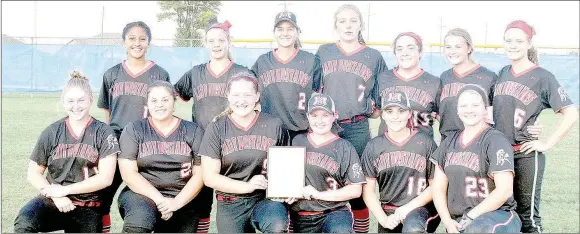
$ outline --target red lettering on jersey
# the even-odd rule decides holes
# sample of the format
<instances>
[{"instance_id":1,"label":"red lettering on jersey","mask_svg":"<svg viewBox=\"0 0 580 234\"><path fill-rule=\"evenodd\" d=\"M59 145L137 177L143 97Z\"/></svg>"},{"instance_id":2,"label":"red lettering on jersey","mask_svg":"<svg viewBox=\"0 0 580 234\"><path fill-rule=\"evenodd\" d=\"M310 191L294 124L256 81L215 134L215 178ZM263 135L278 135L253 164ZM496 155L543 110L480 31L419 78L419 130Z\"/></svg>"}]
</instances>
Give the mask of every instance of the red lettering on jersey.
<instances>
[{"instance_id":1,"label":"red lettering on jersey","mask_svg":"<svg viewBox=\"0 0 580 234\"><path fill-rule=\"evenodd\" d=\"M117 82L119 83L114 83L113 88L112 86L110 90L110 94L114 100L116 98L119 96L123 95L124 86L124 82Z\"/></svg>"},{"instance_id":2,"label":"red lettering on jersey","mask_svg":"<svg viewBox=\"0 0 580 234\"><path fill-rule=\"evenodd\" d=\"M337 173L340 166L340 165L329 156L328 155L316 152L307 152L306 156L306 160L307 164L325 169L329 174L335 174Z\"/></svg>"},{"instance_id":3,"label":"red lettering on jersey","mask_svg":"<svg viewBox=\"0 0 580 234\"><path fill-rule=\"evenodd\" d=\"M460 166L471 169L475 172L479 172L480 168L479 164L480 156L474 153L470 152L449 152L446 155L445 169L446 167L455 165L456 166Z\"/></svg>"},{"instance_id":4,"label":"red lettering on jersey","mask_svg":"<svg viewBox=\"0 0 580 234\"><path fill-rule=\"evenodd\" d=\"M59 144L56 146L55 153L52 157L52 161L53 160L76 157L85 159L93 163L97 163L98 159L98 151L92 146L87 144L81 143L76 144Z\"/></svg>"},{"instance_id":5,"label":"red lettering on jersey","mask_svg":"<svg viewBox=\"0 0 580 234\"><path fill-rule=\"evenodd\" d=\"M302 87L302 88L306 88L311 79L309 75L302 71L290 68L278 68L261 73L259 77L263 84L264 88L271 84L276 83L293 83L298 85Z\"/></svg>"},{"instance_id":6,"label":"red lettering on jersey","mask_svg":"<svg viewBox=\"0 0 580 234\"><path fill-rule=\"evenodd\" d=\"M426 165L426 161L425 156L418 154L406 151L395 151L391 152L385 152L381 154L373 161L373 165L378 172L391 168L398 166L413 169L419 172L424 172Z\"/></svg>"},{"instance_id":7,"label":"red lettering on jersey","mask_svg":"<svg viewBox=\"0 0 580 234\"><path fill-rule=\"evenodd\" d=\"M416 103L425 108L430 104L428 103L432 103L434 99L432 95L421 89L418 89L414 87L406 86L396 86L392 87L386 88L381 91L381 96L385 97L384 96L388 93L397 91L400 92L404 92L410 100Z\"/></svg>"},{"instance_id":8,"label":"red lettering on jersey","mask_svg":"<svg viewBox=\"0 0 580 234\"><path fill-rule=\"evenodd\" d=\"M512 81L506 81L495 85L494 96L510 96L515 98L522 102L526 106L538 98L537 94L532 90L528 87L522 84Z\"/></svg>"}]
</instances>

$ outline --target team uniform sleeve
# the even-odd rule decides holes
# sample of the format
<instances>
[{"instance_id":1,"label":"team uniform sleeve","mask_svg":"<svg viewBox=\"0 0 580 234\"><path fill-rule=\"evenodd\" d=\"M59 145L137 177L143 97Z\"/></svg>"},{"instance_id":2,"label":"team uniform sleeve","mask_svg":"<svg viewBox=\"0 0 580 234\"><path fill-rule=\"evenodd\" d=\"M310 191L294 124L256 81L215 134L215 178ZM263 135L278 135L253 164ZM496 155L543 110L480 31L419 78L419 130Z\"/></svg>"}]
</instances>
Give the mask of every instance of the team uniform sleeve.
<instances>
[{"instance_id":1,"label":"team uniform sleeve","mask_svg":"<svg viewBox=\"0 0 580 234\"><path fill-rule=\"evenodd\" d=\"M498 172L509 171L514 172L514 155L512 146L508 142L507 138L499 133L498 133L489 138L490 141L487 147L486 154L489 165L488 175L493 179L493 173Z\"/></svg>"},{"instance_id":2,"label":"team uniform sleeve","mask_svg":"<svg viewBox=\"0 0 580 234\"><path fill-rule=\"evenodd\" d=\"M428 160L427 159L426 165L427 179L433 179L434 177L435 165L430 159L433 154L434 156L434 154L437 149L437 145L434 140L430 138L428 143L429 145L426 156Z\"/></svg>"},{"instance_id":3,"label":"team uniform sleeve","mask_svg":"<svg viewBox=\"0 0 580 234\"><path fill-rule=\"evenodd\" d=\"M185 101L189 101L194 94L193 95L192 78L192 71L188 71L182 76L174 86L175 89L177 94L181 99Z\"/></svg>"},{"instance_id":4,"label":"team uniform sleeve","mask_svg":"<svg viewBox=\"0 0 580 234\"><path fill-rule=\"evenodd\" d=\"M103 80L99 95L99 97L97 105L99 108L106 109L110 109L110 102L111 102L109 90L111 85L110 82L109 76L106 71L103 76Z\"/></svg>"},{"instance_id":5,"label":"team uniform sleeve","mask_svg":"<svg viewBox=\"0 0 580 234\"><path fill-rule=\"evenodd\" d=\"M191 143L192 151L192 156L194 160L194 165L201 165L201 157L199 153L204 134L204 130L199 126L197 126L195 130L194 136Z\"/></svg>"},{"instance_id":6,"label":"team uniform sleeve","mask_svg":"<svg viewBox=\"0 0 580 234\"><path fill-rule=\"evenodd\" d=\"M207 128L204 134L201 144L199 154L202 156L208 156L208 157L221 160L222 156L221 149L221 144L218 125L217 127L217 122L212 122Z\"/></svg>"},{"instance_id":7,"label":"team uniform sleeve","mask_svg":"<svg viewBox=\"0 0 580 234\"><path fill-rule=\"evenodd\" d=\"M570 98L563 88L551 73L543 80L541 93L542 95L541 99L544 106L551 108L557 113L561 111L564 108L573 104Z\"/></svg>"},{"instance_id":8,"label":"team uniform sleeve","mask_svg":"<svg viewBox=\"0 0 580 234\"><path fill-rule=\"evenodd\" d=\"M139 145L138 136L134 123L129 123L124 129L121 134L119 142L120 142L120 146L121 152L118 158L128 159L133 160L137 160L139 152Z\"/></svg>"},{"instance_id":9,"label":"team uniform sleeve","mask_svg":"<svg viewBox=\"0 0 580 234\"><path fill-rule=\"evenodd\" d=\"M352 184L360 184L367 183L361 166L360 160L356 151L354 147L351 145L348 147L344 147L342 158L340 166L341 175L343 175L343 182L345 185Z\"/></svg>"},{"instance_id":10,"label":"team uniform sleeve","mask_svg":"<svg viewBox=\"0 0 580 234\"><path fill-rule=\"evenodd\" d=\"M166 81L170 83L171 83L170 76L168 72L164 69L161 69L160 76L160 80Z\"/></svg>"},{"instance_id":11,"label":"team uniform sleeve","mask_svg":"<svg viewBox=\"0 0 580 234\"><path fill-rule=\"evenodd\" d=\"M361 163L362 167L365 177L369 178L376 179L377 175L376 167L373 166L372 161L373 156L375 155L374 150L374 144L370 141L366 146L361 157Z\"/></svg>"},{"instance_id":12,"label":"team uniform sleeve","mask_svg":"<svg viewBox=\"0 0 580 234\"><path fill-rule=\"evenodd\" d=\"M112 128L107 125L104 125L102 129L101 128L98 134L99 140L99 144L97 147L97 149L99 153L99 158L101 159L106 157L110 155L120 153L120 146L115 134L114 133L112 129Z\"/></svg>"},{"instance_id":13,"label":"team uniform sleeve","mask_svg":"<svg viewBox=\"0 0 580 234\"><path fill-rule=\"evenodd\" d=\"M450 137L446 137L444 141L440 143L439 147L437 147L429 157L429 161L440 168L444 171L445 159L445 153L447 149L451 144L451 140L455 138L454 136Z\"/></svg>"},{"instance_id":14,"label":"team uniform sleeve","mask_svg":"<svg viewBox=\"0 0 580 234\"><path fill-rule=\"evenodd\" d=\"M385 71L389 69L388 68L384 59L382 55L379 53L378 65L377 66L375 72L375 76L373 88L371 92L371 96L375 104L374 108L380 108L380 104L377 104L381 102L380 96L379 83L379 74L380 74Z\"/></svg>"},{"instance_id":15,"label":"team uniform sleeve","mask_svg":"<svg viewBox=\"0 0 580 234\"><path fill-rule=\"evenodd\" d=\"M314 58L313 63L314 61L312 76L312 82L313 88L312 86L313 91L317 92L321 92L320 91L322 87L322 67L320 59L321 58L317 55L315 55Z\"/></svg>"},{"instance_id":16,"label":"team uniform sleeve","mask_svg":"<svg viewBox=\"0 0 580 234\"><path fill-rule=\"evenodd\" d=\"M490 88L489 93L489 105L492 106L493 106L493 99L495 91L495 86L497 82L498 78L497 74L493 73L490 74L490 75L492 79Z\"/></svg>"},{"instance_id":17,"label":"team uniform sleeve","mask_svg":"<svg viewBox=\"0 0 580 234\"><path fill-rule=\"evenodd\" d=\"M50 147L53 137L54 133L53 132L50 128L46 128L41 134L38 139L36 144L31 154L29 159L32 161L36 162L39 166L46 166L48 162L48 158L50 157L51 147Z\"/></svg>"}]
</instances>

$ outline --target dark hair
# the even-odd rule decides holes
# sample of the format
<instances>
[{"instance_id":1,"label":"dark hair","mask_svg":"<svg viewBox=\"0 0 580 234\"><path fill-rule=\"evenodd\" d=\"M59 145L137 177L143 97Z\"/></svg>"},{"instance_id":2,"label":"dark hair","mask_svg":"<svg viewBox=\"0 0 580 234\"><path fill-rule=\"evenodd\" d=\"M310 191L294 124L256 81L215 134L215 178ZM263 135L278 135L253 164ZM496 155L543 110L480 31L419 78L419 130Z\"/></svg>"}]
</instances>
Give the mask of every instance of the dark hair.
<instances>
[{"instance_id":1,"label":"dark hair","mask_svg":"<svg viewBox=\"0 0 580 234\"><path fill-rule=\"evenodd\" d=\"M256 93L260 91L259 90L258 80L252 73L244 72L240 72L231 77L229 81L227 82L226 87L226 94L230 92L231 87L234 82L243 80L246 81L251 82L253 85L254 90ZM225 110L213 118L212 121L213 122L217 121L220 117L226 116L232 113L233 112L229 106L225 108ZM259 99L258 101L256 104L259 104Z\"/></svg>"},{"instance_id":2,"label":"dark hair","mask_svg":"<svg viewBox=\"0 0 580 234\"><path fill-rule=\"evenodd\" d=\"M134 27L139 27L143 28L146 32L148 41L149 44L151 40L151 31L148 25L141 21L134 21L136 22L131 22L127 24L124 28L122 34L122 38L124 42L126 38L126 35L130 29L131 29Z\"/></svg>"},{"instance_id":3,"label":"dark hair","mask_svg":"<svg viewBox=\"0 0 580 234\"><path fill-rule=\"evenodd\" d=\"M148 87L146 99L147 102L149 99L149 95L152 89L155 88L159 87L163 88L168 92L170 93L174 100L175 101L177 96L176 92L172 84L166 81L158 80L156 81L155 81L151 84Z\"/></svg>"}]
</instances>

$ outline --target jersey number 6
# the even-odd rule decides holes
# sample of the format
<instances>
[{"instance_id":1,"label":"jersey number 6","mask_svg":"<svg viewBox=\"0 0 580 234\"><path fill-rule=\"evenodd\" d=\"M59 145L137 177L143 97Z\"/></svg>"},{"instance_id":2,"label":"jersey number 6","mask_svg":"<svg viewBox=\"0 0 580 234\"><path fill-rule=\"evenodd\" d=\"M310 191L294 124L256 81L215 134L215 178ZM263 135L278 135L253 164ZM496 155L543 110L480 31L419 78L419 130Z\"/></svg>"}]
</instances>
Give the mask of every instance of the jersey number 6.
<instances>
[{"instance_id":1,"label":"jersey number 6","mask_svg":"<svg viewBox=\"0 0 580 234\"><path fill-rule=\"evenodd\" d=\"M516 129L520 129L522 126L524 122L524 118L526 114L526 111L518 108L516 108L514 114L514 126Z\"/></svg>"}]
</instances>

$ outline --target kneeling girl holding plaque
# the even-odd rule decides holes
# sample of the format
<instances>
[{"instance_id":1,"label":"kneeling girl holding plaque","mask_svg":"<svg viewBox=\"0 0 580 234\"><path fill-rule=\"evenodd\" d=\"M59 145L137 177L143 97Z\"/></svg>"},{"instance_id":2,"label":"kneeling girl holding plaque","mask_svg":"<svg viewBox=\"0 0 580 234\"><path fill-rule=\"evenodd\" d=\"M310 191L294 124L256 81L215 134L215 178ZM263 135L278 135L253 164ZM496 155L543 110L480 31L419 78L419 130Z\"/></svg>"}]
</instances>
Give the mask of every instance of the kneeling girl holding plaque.
<instances>
[{"instance_id":1,"label":"kneeling girl holding plaque","mask_svg":"<svg viewBox=\"0 0 580 234\"><path fill-rule=\"evenodd\" d=\"M292 203L290 213L294 231L298 233L328 233L335 232L346 233L353 232L353 218L351 210L347 205L349 200L360 197L365 179L356 150L351 143L337 136L331 129L337 118L334 102L329 95L314 93L308 103L308 120L310 128L308 133L300 134L293 139L292 146L301 146L306 148L305 182L306 186L301 190L304 198Z\"/></svg>"}]
</instances>

